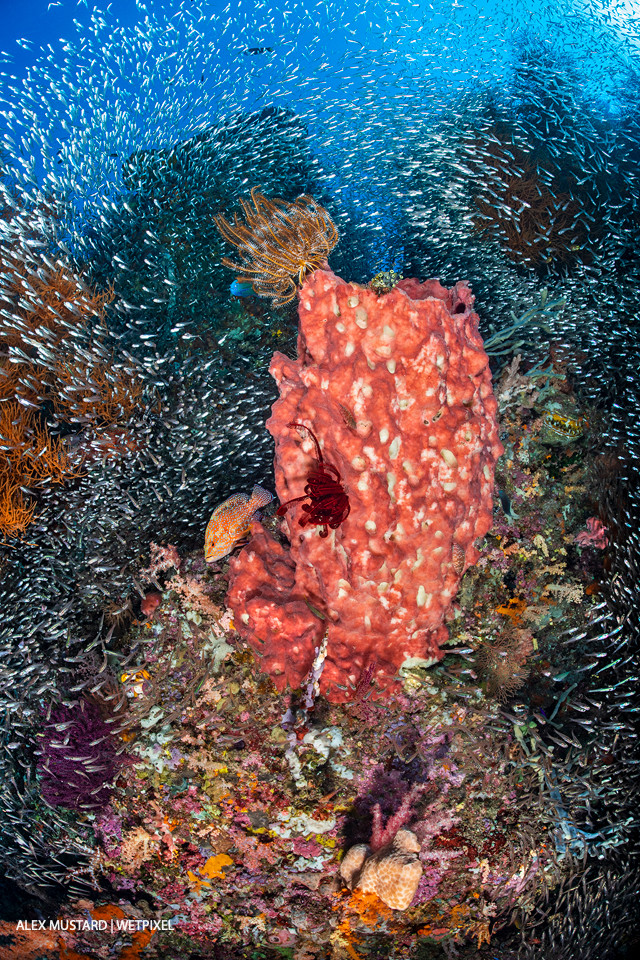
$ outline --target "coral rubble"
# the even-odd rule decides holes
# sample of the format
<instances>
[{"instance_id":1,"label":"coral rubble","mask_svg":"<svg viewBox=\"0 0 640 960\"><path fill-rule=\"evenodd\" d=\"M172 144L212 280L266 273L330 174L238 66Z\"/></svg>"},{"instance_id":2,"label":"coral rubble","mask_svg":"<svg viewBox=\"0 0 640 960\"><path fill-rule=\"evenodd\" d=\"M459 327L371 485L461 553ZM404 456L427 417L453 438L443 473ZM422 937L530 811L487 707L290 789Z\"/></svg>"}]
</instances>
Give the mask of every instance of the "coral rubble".
<instances>
[{"instance_id":1,"label":"coral rubble","mask_svg":"<svg viewBox=\"0 0 640 960\"><path fill-rule=\"evenodd\" d=\"M262 657L261 664L282 690L286 682L297 689L310 669L314 651L326 632L328 649L320 690L333 702L345 701L364 673L370 670L380 690L391 687L398 670L406 660L438 662L449 633L445 624L463 572L479 557L473 542L491 526L494 464L501 453L490 373L469 288L461 282L448 291L436 281L403 280L385 297L319 269L306 281L300 295L298 356L295 362L276 352L270 369L281 391L267 426L276 441L276 487L282 503L300 495L314 447L291 427L292 421L310 425L319 438L325 461L335 467L349 496L350 516L325 540L313 525L302 529L300 504L292 509L284 526L291 543L287 551L258 525L250 543L232 563L228 600L240 633Z\"/></svg>"}]
</instances>

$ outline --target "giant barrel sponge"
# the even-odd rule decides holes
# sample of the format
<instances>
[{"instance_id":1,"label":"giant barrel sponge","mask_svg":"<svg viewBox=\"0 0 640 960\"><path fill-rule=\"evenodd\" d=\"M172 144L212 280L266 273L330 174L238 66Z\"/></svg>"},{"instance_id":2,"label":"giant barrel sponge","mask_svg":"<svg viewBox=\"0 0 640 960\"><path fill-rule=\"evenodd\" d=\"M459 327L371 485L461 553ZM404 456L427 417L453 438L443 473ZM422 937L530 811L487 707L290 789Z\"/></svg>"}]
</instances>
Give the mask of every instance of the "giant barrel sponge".
<instances>
[{"instance_id":1,"label":"giant barrel sponge","mask_svg":"<svg viewBox=\"0 0 640 960\"><path fill-rule=\"evenodd\" d=\"M468 285L459 282L449 291L436 281L403 280L386 295L342 280L329 271L316 270L301 287L297 360L275 353L270 368L281 392L266 426L276 441L275 471L277 492L282 503L301 498L289 506L283 524L290 545L287 549L256 522L250 543L231 562L228 598L237 630L259 655L262 669L270 674L279 689L300 687L310 671L316 648L326 635L326 658L319 689L331 702L347 702L371 677L375 697L397 686L400 665L413 658L431 663L441 660L448 633L445 623L465 570L479 558L474 542L491 527L495 462L501 453L490 371ZM336 529L305 523L305 483L318 462L318 451L305 426L318 438L321 462L336 468L351 509Z\"/></svg>"}]
</instances>

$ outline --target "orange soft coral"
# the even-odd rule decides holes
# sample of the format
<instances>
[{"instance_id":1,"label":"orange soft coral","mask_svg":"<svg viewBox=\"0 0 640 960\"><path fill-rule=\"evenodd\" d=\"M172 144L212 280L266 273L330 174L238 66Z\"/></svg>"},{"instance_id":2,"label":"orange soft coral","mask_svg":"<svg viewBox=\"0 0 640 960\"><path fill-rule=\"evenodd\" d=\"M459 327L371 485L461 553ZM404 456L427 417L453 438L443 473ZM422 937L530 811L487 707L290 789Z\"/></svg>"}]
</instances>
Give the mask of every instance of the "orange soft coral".
<instances>
[{"instance_id":1,"label":"orange soft coral","mask_svg":"<svg viewBox=\"0 0 640 960\"><path fill-rule=\"evenodd\" d=\"M0 469L0 534L5 538L15 537L22 533L32 521L35 510L35 503L27 504L19 483L7 472Z\"/></svg>"},{"instance_id":2,"label":"orange soft coral","mask_svg":"<svg viewBox=\"0 0 640 960\"><path fill-rule=\"evenodd\" d=\"M142 396L142 385L138 380L126 375L124 371L106 367L105 363L73 362L66 360L59 363L55 369L59 388L52 398L55 411L64 420L82 423L97 421L104 425L110 425L127 418L132 414Z\"/></svg>"},{"instance_id":3,"label":"orange soft coral","mask_svg":"<svg viewBox=\"0 0 640 960\"><path fill-rule=\"evenodd\" d=\"M0 477L0 535L11 537L21 534L33 519L35 507L25 499L29 490L51 483L62 483L80 472L71 464L63 440L52 435L44 412L51 406L59 419L85 426L92 425L103 430L130 416L142 396L142 384L134 374L109 364L108 356L94 330L96 322L103 323L106 305L113 299L113 291L100 292L90 287L72 267L45 259L36 263L27 253L22 260L11 244L2 251L4 272L0 286ZM87 347L78 352L78 337Z\"/></svg>"},{"instance_id":4,"label":"orange soft coral","mask_svg":"<svg viewBox=\"0 0 640 960\"><path fill-rule=\"evenodd\" d=\"M35 506L25 500L25 488L33 488L48 483L62 483L67 479L78 475L78 471L71 465L62 439L51 437L38 411L27 408L15 400L0 402L0 532L5 538L21 534L33 519Z\"/></svg>"},{"instance_id":5,"label":"orange soft coral","mask_svg":"<svg viewBox=\"0 0 640 960\"><path fill-rule=\"evenodd\" d=\"M34 340L40 340L50 347L58 346L66 337L70 327L82 325L96 317L103 321L105 306L115 298L112 290L101 293L90 288L80 276L62 263L39 265L37 270L13 262L10 266L11 281L5 295L14 306L14 315L11 319L5 318L0 322L0 337L7 346L18 346L28 354L34 348Z\"/></svg>"}]
</instances>

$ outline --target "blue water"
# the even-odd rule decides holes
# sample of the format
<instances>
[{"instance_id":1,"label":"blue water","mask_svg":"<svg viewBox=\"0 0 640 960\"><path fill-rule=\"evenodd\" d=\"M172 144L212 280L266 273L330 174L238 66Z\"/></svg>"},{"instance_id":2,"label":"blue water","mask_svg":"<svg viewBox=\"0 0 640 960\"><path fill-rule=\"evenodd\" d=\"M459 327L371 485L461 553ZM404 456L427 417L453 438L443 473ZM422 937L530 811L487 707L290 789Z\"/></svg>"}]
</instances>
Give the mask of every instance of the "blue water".
<instances>
[{"instance_id":1,"label":"blue water","mask_svg":"<svg viewBox=\"0 0 640 960\"><path fill-rule=\"evenodd\" d=\"M231 116L269 106L291 108L306 126L322 185L360 232L368 271L400 266L404 255L401 187L398 168L424 138L425 125L455 122L471 101L492 101L517 112L524 93L517 66L524 50L541 62L550 77L558 70L571 87L571 111L579 115L583 106L598 121L613 124L632 108L640 45L638 3L575 2L561 5L533 0L475 3L464 0L437 0L433 3L384 2L348 3L169 2L137 3L127 0L110 3L32 0L20 5L3 0L1 7L3 64L8 85L0 84L0 110L27 135L24 143L4 139L9 154L19 154L28 179L65 196L80 215L67 238L101 215L105 204L122 194L122 162L135 151L167 147ZM39 130L28 133L36 116L43 118ZM545 92L546 76L541 71L541 93Z\"/></svg>"},{"instance_id":2,"label":"blue water","mask_svg":"<svg viewBox=\"0 0 640 960\"><path fill-rule=\"evenodd\" d=\"M509 75L510 46L514 39L540 38L550 52L556 52L581 71L586 91L615 113L627 72L640 52L640 4L635 0L622 0L612 3L577 0L563 5L532 0L523 4L492 0L476 4L467 0L407 4L399 2L369 4L353 3L320 3L304 5L309 15L285 11L292 4L278 4L265 23L261 3L221 2L204 4L209 13L222 15L234 34L241 34L248 47L273 47L277 58L295 48L307 69L313 65L306 44L315 38L324 14L326 43L323 50L326 64L337 61L352 44L361 44L370 55L373 66L393 48L399 58L414 57L416 75L420 70L421 60L447 48L443 38L448 26L452 44L460 40L459 80L474 78L481 66L487 79ZM85 30L94 14L104 14L111 23L128 29L144 22L145 12L136 0L114 0L109 4L92 0L0 0L0 50L7 55L7 71L22 82L40 49L57 54L61 40L72 41L79 25ZM148 9L155 14L165 11L176 14L180 5L170 0L153 0ZM485 40L484 46L464 44L465 34ZM495 41L504 47L504 57L496 59Z\"/></svg>"}]
</instances>

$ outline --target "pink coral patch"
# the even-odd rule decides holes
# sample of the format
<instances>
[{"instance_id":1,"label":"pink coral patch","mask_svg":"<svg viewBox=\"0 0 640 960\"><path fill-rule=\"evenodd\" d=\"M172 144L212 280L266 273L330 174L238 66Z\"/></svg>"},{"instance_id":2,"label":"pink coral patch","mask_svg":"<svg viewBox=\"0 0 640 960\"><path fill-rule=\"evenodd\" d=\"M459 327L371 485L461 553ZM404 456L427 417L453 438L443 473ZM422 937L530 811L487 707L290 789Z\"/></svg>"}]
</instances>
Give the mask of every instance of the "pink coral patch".
<instances>
[{"instance_id":1,"label":"pink coral patch","mask_svg":"<svg viewBox=\"0 0 640 960\"><path fill-rule=\"evenodd\" d=\"M592 546L598 549L604 549L608 546L608 542L607 530L603 523L596 517L591 517L586 520L587 530L583 531L576 535L575 542L581 546Z\"/></svg>"},{"instance_id":2,"label":"pink coral patch","mask_svg":"<svg viewBox=\"0 0 640 960\"><path fill-rule=\"evenodd\" d=\"M145 595L141 602L141 612L146 617L152 617L161 602L162 598L161 594L156 591L148 591Z\"/></svg>"}]
</instances>

